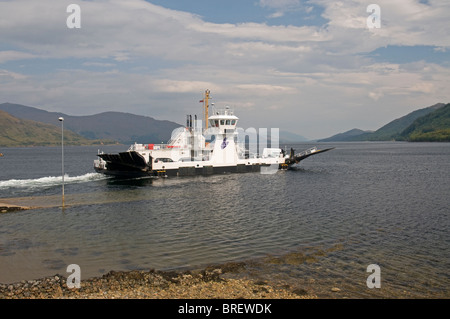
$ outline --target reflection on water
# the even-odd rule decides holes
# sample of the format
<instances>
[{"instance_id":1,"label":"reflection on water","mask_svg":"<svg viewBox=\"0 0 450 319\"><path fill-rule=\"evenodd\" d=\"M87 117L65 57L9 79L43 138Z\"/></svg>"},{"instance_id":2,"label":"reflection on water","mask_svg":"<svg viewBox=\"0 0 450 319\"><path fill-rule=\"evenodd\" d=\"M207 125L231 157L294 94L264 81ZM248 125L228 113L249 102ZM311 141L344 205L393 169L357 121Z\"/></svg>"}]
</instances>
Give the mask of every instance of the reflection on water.
<instances>
[{"instance_id":1,"label":"reflection on water","mask_svg":"<svg viewBox=\"0 0 450 319\"><path fill-rule=\"evenodd\" d=\"M81 266L83 280L113 270L150 269L182 269L233 261L245 261L246 270L235 276L251 275L283 285L304 289L321 297L449 297L447 271L449 264L448 176L450 148L447 144L371 143L334 144L337 149L303 161L301 170L281 171L274 175L251 173L164 179L117 180L95 175L81 182L77 176L86 178L92 172L68 165L73 181L66 186L66 201L69 207L62 211L59 207L60 187L57 183L40 188L4 186L14 178L2 178L2 197L23 197L48 204L47 208L0 215L0 282L12 282L65 272L67 265L75 263ZM382 289L367 289L367 267L372 263L381 267ZM72 153L74 163L92 161L91 155L73 148ZM43 168L40 178L51 175L51 168ZM44 148L39 150L41 156L51 157ZM16 178L33 183L33 178ZM330 290L335 287L339 288L338 293ZM310 146L302 145L299 150Z\"/></svg>"}]
</instances>

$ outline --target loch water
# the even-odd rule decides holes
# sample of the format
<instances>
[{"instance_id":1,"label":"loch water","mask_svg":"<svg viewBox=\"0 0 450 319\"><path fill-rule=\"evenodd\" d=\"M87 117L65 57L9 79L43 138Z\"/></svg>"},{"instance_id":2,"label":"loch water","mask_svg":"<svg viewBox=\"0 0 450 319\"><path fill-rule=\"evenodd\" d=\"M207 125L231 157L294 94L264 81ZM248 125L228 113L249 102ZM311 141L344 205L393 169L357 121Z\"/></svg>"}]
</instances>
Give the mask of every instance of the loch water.
<instances>
[{"instance_id":1,"label":"loch water","mask_svg":"<svg viewBox=\"0 0 450 319\"><path fill-rule=\"evenodd\" d=\"M193 269L212 264L243 261L248 267L239 274L301 289L320 297L393 298L449 298L450 233L450 143L357 142L281 145L301 151L315 145L319 148L335 147L335 149L303 160L298 170L279 171L275 174L250 173L152 179L147 178L118 180L95 173L92 166L99 147L64 147L65 195L75 203L63 209L57 206L0 214L0 283L10 283L58 274L68 275L65 268L72 263L81 266L81 280L102 275L112 270L155 269L164 270ZM31 148L3 148L0 160L0 202L6 198L32 198L37 201L61 196L61 149L57 147L35 147ZM381 288L368 288L368 265L377 265L380 270ZM101 147L104 152L124 151L128 146L117 145Z\"/></svg>"}]
</instances>

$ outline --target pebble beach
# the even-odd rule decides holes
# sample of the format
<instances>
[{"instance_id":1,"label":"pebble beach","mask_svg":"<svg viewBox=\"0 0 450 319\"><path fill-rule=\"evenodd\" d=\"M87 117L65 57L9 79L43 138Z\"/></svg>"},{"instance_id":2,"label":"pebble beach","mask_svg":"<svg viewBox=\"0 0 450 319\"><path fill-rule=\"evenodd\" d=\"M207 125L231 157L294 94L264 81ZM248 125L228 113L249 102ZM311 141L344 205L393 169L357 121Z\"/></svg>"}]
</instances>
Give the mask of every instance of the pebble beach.
<instances>
[{"instance_id":1,"label":"pebble beach","mask_svg":"<svg viewBox=\"0 0 450 319\"><path fill-rule=\"evenodd\" d=\"M153 270L145 271L111 271L103 276L81 281L79 288L67 288L67 278L61 275L56 275L35 280L22 281L17 283L7 284L0 284L0 299L7 299L311 299L317 297L308 294L303 290L293 289L287 286L281 287L276 287L267 282L249 279L241 279L225 278L227 273L231 273L240 267L233 263L220 266L208 267L202 270L171 272Z\"/></svg>"}]
</instances>

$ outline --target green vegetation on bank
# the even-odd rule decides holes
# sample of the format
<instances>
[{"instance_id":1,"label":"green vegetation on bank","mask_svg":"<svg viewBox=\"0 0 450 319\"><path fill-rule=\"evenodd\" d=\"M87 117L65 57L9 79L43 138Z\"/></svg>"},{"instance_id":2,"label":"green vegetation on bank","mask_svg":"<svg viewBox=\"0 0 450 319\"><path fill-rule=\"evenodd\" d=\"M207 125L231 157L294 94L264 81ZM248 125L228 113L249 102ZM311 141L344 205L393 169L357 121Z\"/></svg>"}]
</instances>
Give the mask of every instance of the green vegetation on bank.
<instances>
[{"instance_id":1,"label":"green vegetation on bank","mask_svg":"<svg viewBox=\"0 0 450 319\"><path fill-rule=\"evenodd\" d=\"M17 118L24 120L31 120L52 125L58 125L58 117L64 117L64 128L73 132L89 140L112 140L127 145L136 143L159 143L168 141L171 137L172 131L182 126L176 123L164 120L157 120L150 117L121 112L105 112L98 114L82 116L74 116L58 112L51 112L23 105L10 103L1 103L0 110L4 111Z\"/></svg>"},{"instance_id":2,"label":"green vegetation on bank","mask_svg":"<svg viewBox=\"0 0 450 319\"><path fill-rule=\"evenodd\" d=\"M402 139L415 142L428 141L439 142L450 141L450 103L432 112L417 119L403 131L399 135L397 139L402 141Z\"/></svg>"},{"instance_id":3,"label":"green vegetation on bank","mask_svg":"<svg viewBox=\"0 0 450 319\"><path fill-rule=\"evenodd\" d=\"M450 142L450 129L444 129L442 130L437 130L430 132L412 133L409 137L409 141L414 142Z\"/></svg>"},{"instance_id":4,"label":"green vegetation on bank","mask_svg":"<svg viewBox=\"0 0 450 319\"><path fill-rule=\"evenodd\" d=\"M41 123L36 121L19 119L4 111L0 111L0 146L5 147L45 146L54 146L61 145L61 127L53 125ZM64 130L64 141L65 145L90 145L111 144L116 142L109 140L90 140L83 137L68 130Z\"/></svg>"},{"instance_id":5,"label":"green vegetation on bank","mask_svg":"<svg viewBox=\"0 0 450 319\"><path fill-rule=\"evenodd\" d=\"M328 138L319 140L321 142L344 141L396 141L427 142L445 142L450 141L450 103L446 104L442 103L438 103L432 106L414 111L404 116L390 122L374 132L369 132L356 129L341 133Z\"/></svg>"}]
</instances>

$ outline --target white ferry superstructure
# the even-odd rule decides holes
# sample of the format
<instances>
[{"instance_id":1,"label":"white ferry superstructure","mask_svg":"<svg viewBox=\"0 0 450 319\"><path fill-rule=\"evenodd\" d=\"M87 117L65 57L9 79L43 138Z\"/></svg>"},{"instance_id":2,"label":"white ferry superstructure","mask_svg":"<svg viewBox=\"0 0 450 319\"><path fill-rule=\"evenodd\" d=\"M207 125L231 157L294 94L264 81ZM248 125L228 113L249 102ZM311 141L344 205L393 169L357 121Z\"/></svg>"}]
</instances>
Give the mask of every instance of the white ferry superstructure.
<instances>
[{"instance_id":1,"label":"white ferry superstructure","mask_svg":"<svg viewBox=\"0 0 450 319\"><path fill-rule=\"evenodd\" d=\"M94 161L94 168L97 172L122 177L139 177L146 176L159 177L220 174L225 173L235 173L256 172L273 173L280 169L286 169L307 157L330 149L319 150L313 148L296 155L292 149L288 156L281 148L264 148L261 154L250 154L246 149L244 139L239 139L237 125L239 119L229 107L222 110L214 110L209 116L209 109L210 91L206 89L203 101L204 105L205 127L203 127L202 120L192 119L192 115L187 116L186 126L173 131L172 136L167 144L133 144L127 151L116 154L106 154L102 152L97 154L98 159Z\"/></svg>"}]
</instances>

